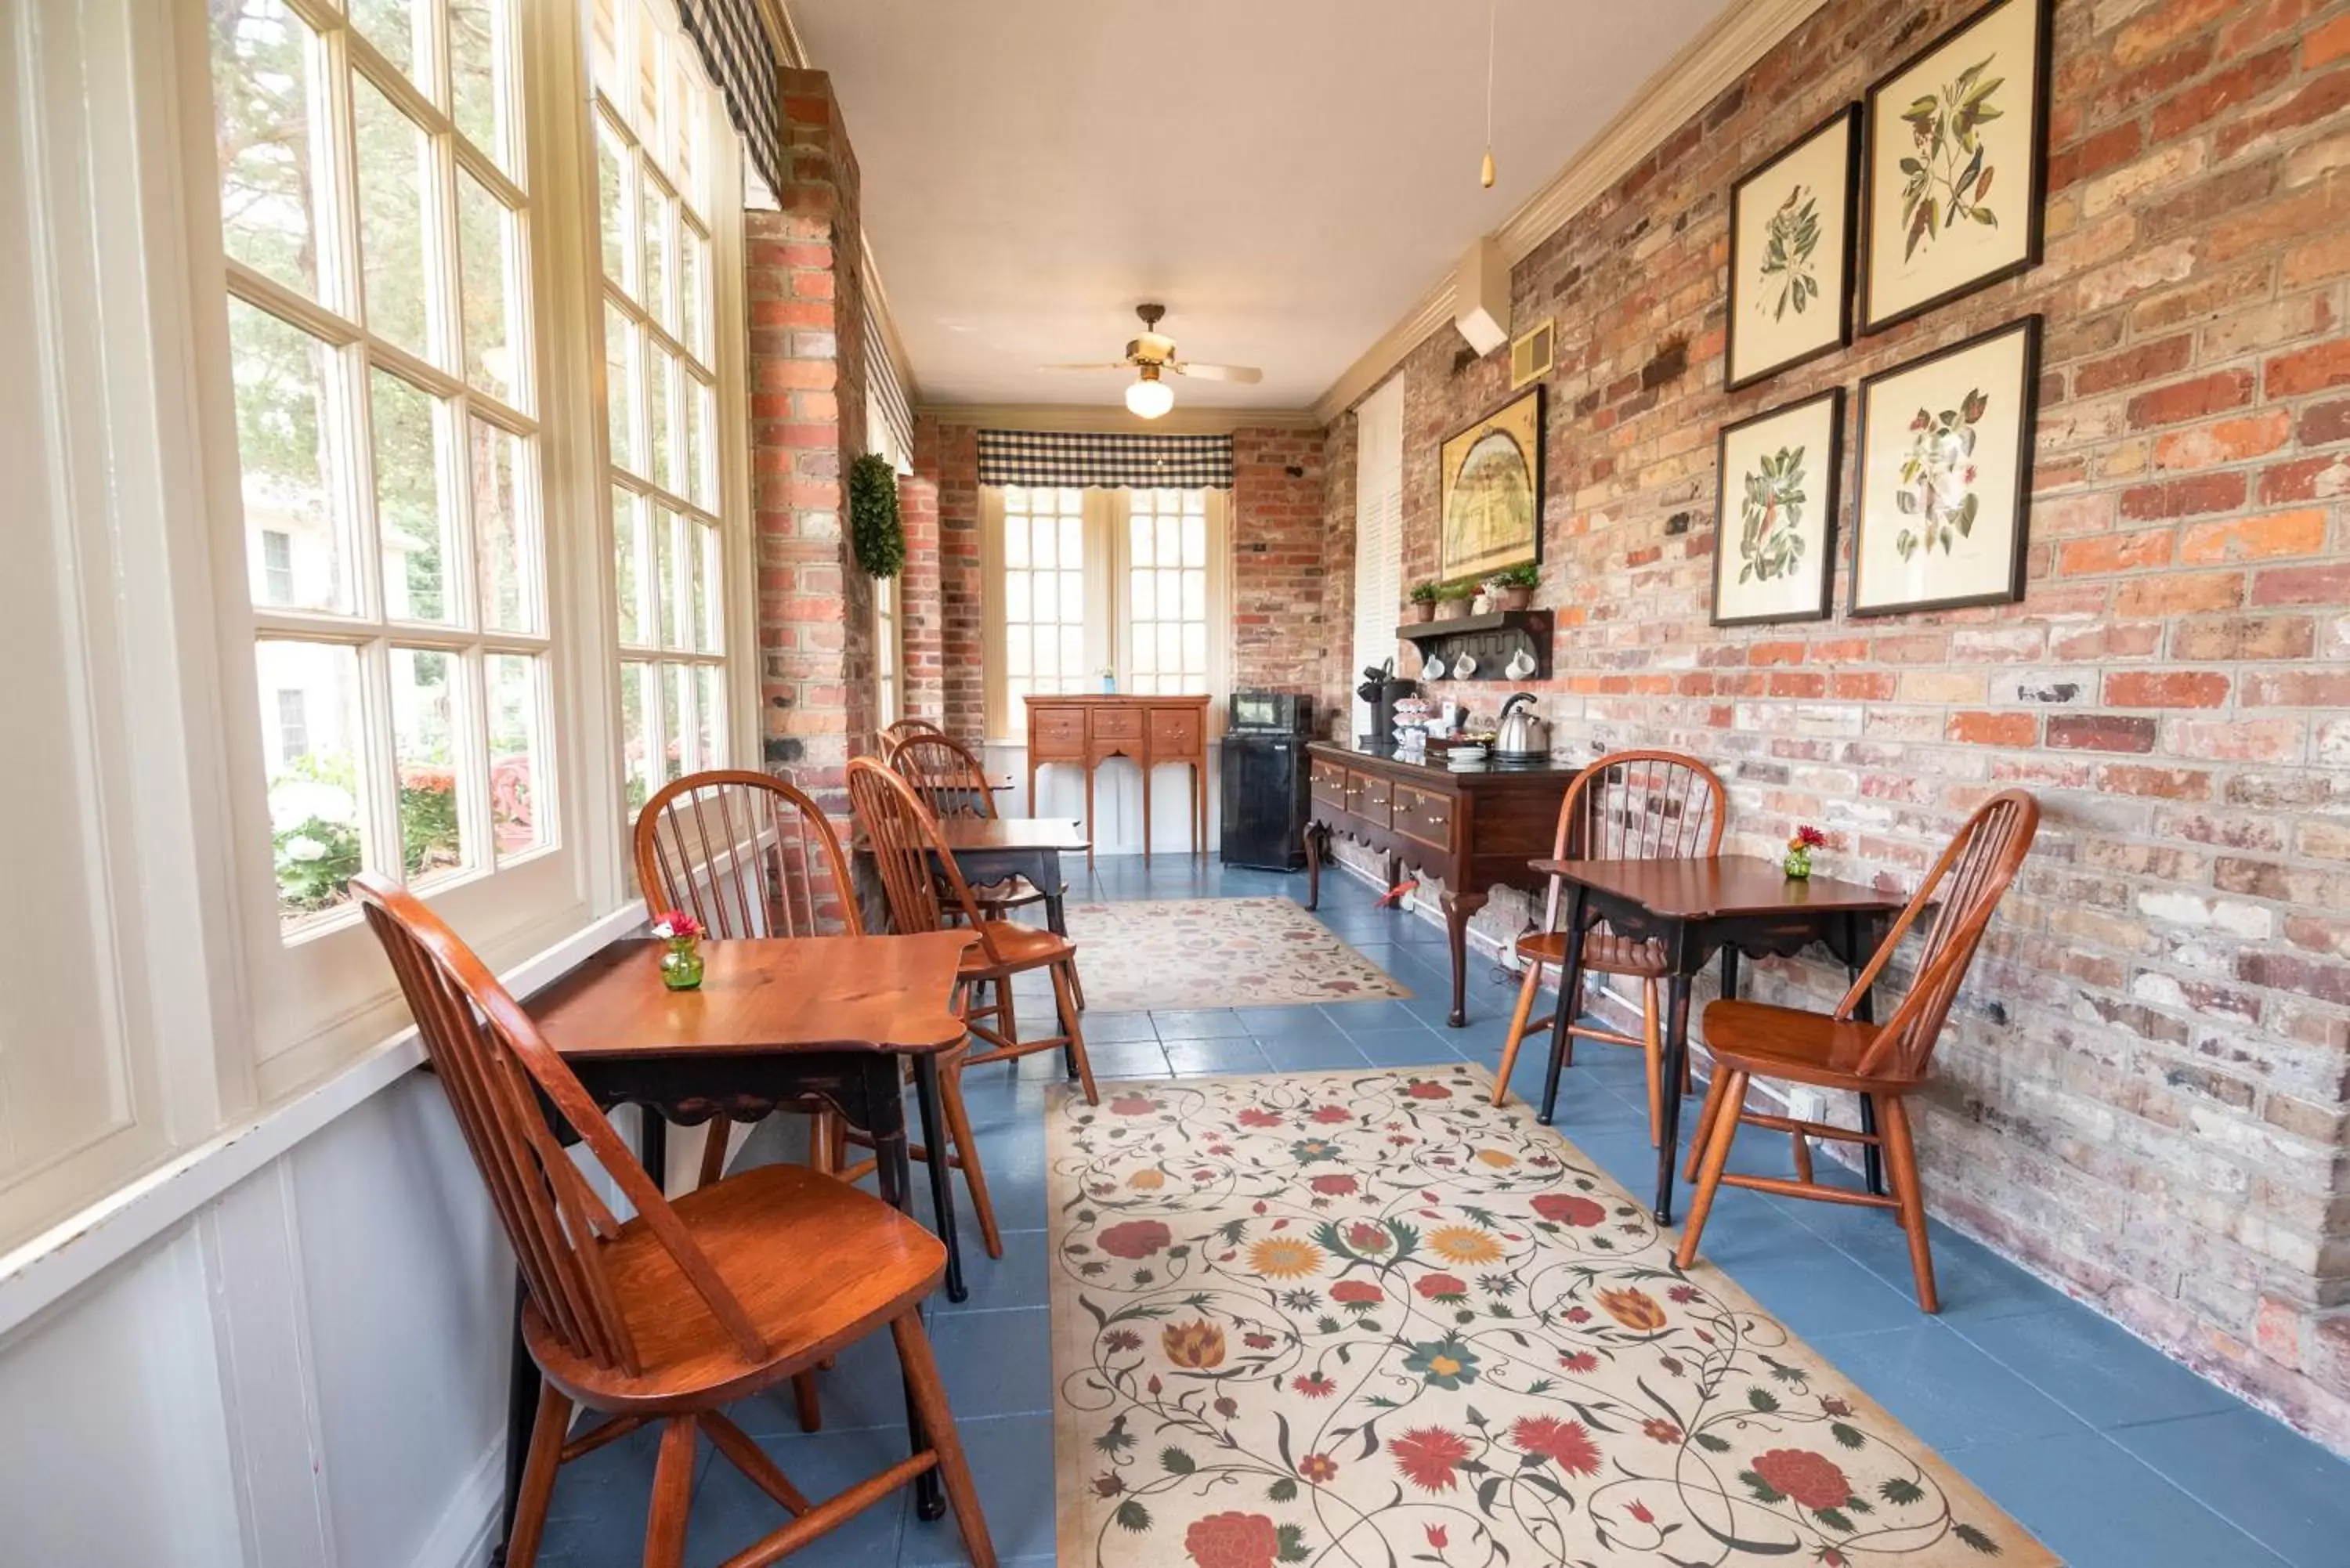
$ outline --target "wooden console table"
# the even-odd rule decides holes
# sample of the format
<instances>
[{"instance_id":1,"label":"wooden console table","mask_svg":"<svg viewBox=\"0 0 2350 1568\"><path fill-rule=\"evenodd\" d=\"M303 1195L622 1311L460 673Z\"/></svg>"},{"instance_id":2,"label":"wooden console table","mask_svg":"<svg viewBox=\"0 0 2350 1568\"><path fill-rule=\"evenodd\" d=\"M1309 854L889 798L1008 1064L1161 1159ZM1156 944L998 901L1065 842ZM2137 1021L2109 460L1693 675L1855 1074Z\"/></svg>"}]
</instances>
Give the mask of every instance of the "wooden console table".
<instances>
[{"instance_id":1,"label":"wooden console table","mask_svg":"<svg viewBox=\"0 0 2350 1568\"><path fill-rule=\"evenodd\" d=\"M1159 763L1188 763L1192 853L1205 853L1207 833L1208 695L1057 694L1027 696L1027 784L1030 815L1036 814L1035 780L1040 765L1070 763L1083 768L1085 780L1085 821L1089 837L1099 837L1094 831L1094 771L1105 759L1121 755L1136 761L1141 772L1143 842L1146 865L1150 854L1150 779ZM1087 846L1089 867L1095 852Z\"/></svg>"},{"instance_id":2,"label":"wooden console table","mask_svg":"<svg viewBox=\"0 0 2350 1568\"><path fill-rule=\"evenodd\" d=\"M1485 772L1451 773L1440 763L1419 763L1334 742L1309 744L1310 806L1305 839L1309 881L1307 909L1317 905L1320 870L1333 832L1363 843L1386 856L1389 887L1406 865L1440 878L1451 965L1451 1026L1463 1028L1467 925L1498 884L1544 892L1548 876L1536 873L1528 862L1550 853L1562 799L1579 770L1572 766L1496 767Z\"/></svg>"}]
</instances>

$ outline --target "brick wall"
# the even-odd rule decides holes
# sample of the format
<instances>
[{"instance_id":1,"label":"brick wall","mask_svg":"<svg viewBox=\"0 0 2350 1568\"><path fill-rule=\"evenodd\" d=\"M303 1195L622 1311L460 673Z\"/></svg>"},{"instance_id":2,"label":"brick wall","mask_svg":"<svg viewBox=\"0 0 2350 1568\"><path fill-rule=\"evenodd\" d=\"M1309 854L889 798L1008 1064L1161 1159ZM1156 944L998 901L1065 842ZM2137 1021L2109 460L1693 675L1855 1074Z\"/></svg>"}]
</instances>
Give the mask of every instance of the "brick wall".
<instances>
[{"instance_id":1,"label":"brick wall","mask_svg":"<svg viewBox=\"0 0 2350 1568\"><path fill-rule=\"evenodd\" d=\"M1318 431L1280 429L1242 429L1233 434L1234 483L1232 494L1230 601L1232 608L1231 686L1298 691L1319 698L1329 632L1326 604L1324 443Z\"/></svg>"},{"instance_id":2,"label":"brick wall","mask_svg":"<svg viewBox=\"0 0 2350 1568\"><path fill-rule=\"evenodd\" d=\"M2350 345L2340 333L2350 267L2350 5L2063 0L2057 6L2046 259L2038 269L1733 397L1721 392L1728 186L1972 5L1834 0L1513 271L1516 318L1557 317L1542 603L1558 610L1557 675L1543 699L1565 753L1662 744L1711 759L1732 786L1732 849L1765 851L1797 820L1828 829L1828 869L1904 885L1985 794L2019 784L2041 796L2047 820L1944 1038L1921 1137L1934 1207L2342 1449L2350 1438ZM2033 310L2048 317L2025 603L1971 611L1741 630L1709 628L1714 434L1721 423L1892 365ZM1507 394L1500 356L1458 369L1449 329L1408 358L1406 581L1433 573L1437 442ZM1335 586L1351 524L1350 420L1327 433ZM1752 993L1820 1004L1842 986L1824 966L1765 964Z\"/></svg>"},{"instance_id":3,"label":"brick wall","mask_svg":"<svg viewBox=\"0 0 2350 1568\"><path fill-rule=\"evenodd\" d=\"M982 568L975 426L943 422L927 413L917 418L914 463L918 479L934 487L938 520L941 723L955 737L974 747L985 739Z\"/></svg>"},{"instance_id":4,"label":"brick wall","mask_svg":"<svg viewBox=\"0 0 2350 1568\"><path fill-rule=\"evenodd\" d=\"M754 505L758 551L764 761L819 795L839 790L847 756L863 748L872 729L873 654L871 587L850 554L845 524L845 472L865 441L857 164L825 73L785 69L779 83L789 172L776 210L746 213Z\"/></svg>"},{"instance_id":5,"label":"brick wall","mask_svg":"<svg viewBox=\"0 0 2350 1568\"><path fill-rule=\"evenodd\" d=\"M900 477L899 487L900 512L906 535L906 563L898 581L900 631L901 716L942 722L945 710L941 540L937 478L918 469Z\"/></svg>"}]
</instances>

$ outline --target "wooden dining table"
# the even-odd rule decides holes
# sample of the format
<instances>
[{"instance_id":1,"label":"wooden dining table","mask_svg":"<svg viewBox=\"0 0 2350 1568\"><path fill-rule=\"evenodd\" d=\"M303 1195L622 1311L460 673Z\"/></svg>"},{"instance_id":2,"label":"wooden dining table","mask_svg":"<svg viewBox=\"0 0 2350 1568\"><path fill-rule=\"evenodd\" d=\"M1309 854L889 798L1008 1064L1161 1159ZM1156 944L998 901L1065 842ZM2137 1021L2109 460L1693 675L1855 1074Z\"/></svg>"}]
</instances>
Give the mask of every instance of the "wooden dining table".
<instances>
[{"instance_id":1,"label":"wooden dining table","mask_svg":"<svg viewBox=\"0 0 2350 1568\"><path fill-rule=\"evenodd\" d=\"M1867 886L1823 876L1790 879L1777 859L1752 856L1721 856L1627 860L1534 860L1534 870L1560 877L1565 944L1557 1007L1539 1117L1546 1125L1553 1119L1573 1006L1579 997L1584 935L1602 920L1618 936L1655 940L1663 950L1668 973L1661 1081L1664 1086L1654 1213L1659 1225L1670 1224L1692 981L1715 952L1721 956L1721 995L1736 996L1739 957L1789 956L1817 940L1842 961L1855 980L1876 950L1885 924L1904 907L1905 898ZM1883 1192L1877 1147L1865 1145L1866 1177L1871 1192ZM1856 1014L1864 1023L1873 1018L1873 993L1862 994ZM1874 1131L1872 1107L1863 1100L1864 1130Z\"/></svg>"},{"instance_id":2,"label":"wooden dining table","mask_svg":"<svg viewBox=\"0 0 2350 1568\"><path fill-rule=\"evenodd\" d=\"M660 941L635 938L612 943L531 998L526 1005L541 1033L600 1106L637 1105L643 1114L640 1156L656 1182L665 1174L667 1124L697 1125L720 1116L754 1122L784 1106L829 1106L872 1138L881 1197L910 1212L912 1193L903 1099L904 1065L913 1065L936 1226L947 1251L946 1289L951 1301L966 1300L941 1109L938 1061L967 1034L952 998L969 931L947 930L900 936L836 936L703 942L704 981L698 991L671 992L660 980ZM516 1347L517 1383L510 1413L510 1453L525 1452L536 1392L521 1385L530 1359ZM939 1517L945 1505L934 1484L918 1489L924 1518ZM921 1446L919 1418L910 1402L917 1451Z\"/></svg>"},{"instance_id":3,"label":"wooden dining table","mask_svg":"<svg viewBox=\"0 0 2350 1568\"><path fill-rule=\"evenodd\" d=\"M1092 847L1089 836L1076 819L1055 818L955 816L940 820L941 835L968 882L974 888L1020 875L1043 893L1048 929L1066 937L1061 855L1087 853Z\"/></svg>"}]
</instances>

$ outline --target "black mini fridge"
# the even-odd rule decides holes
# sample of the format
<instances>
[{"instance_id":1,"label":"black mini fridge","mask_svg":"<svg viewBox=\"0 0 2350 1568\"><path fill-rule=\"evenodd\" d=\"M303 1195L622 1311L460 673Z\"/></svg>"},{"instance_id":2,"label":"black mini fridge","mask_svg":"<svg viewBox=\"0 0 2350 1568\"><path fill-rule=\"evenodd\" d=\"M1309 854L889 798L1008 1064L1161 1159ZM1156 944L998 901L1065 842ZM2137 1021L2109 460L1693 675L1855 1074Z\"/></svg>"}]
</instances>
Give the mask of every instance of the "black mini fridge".
<instances>
[{"instance_id":1,"label":"black mini fridge","mask_svg":"<svg viewBox=\"0 0 2350 1568\"><path fill-rule=\"evenodd\" d=\"M1228 865L1285 871L1300 870L1305 865L1303 834L1307 819L1309 778L1305 749L1311 732L1305 699L1285 699L1280 722L1236 723L1222 738L1222 860ZM1233 719L1240 721L1252 711L1238 693L1232 702Z\"/></svg>"}]
</instances>

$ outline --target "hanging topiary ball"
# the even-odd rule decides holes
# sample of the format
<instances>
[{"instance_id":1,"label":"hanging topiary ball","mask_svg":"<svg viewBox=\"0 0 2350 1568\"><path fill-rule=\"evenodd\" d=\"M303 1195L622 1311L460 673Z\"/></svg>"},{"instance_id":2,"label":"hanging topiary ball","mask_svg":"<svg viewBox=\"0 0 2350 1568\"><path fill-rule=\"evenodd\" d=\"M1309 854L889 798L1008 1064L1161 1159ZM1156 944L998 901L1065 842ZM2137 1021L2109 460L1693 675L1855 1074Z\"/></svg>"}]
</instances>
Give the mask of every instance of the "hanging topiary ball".
<instances>
[{"instance_id":1,"label":"hanging topiary ball","mask_svg":"<svg viewBox=\"0 0 2350 1568\"><path fill-rule=\"evenodd\" d=\"M899 502L898 475L889 460L877 453L868 453L854 460L848 477L848 501L852 545L858 566L875 578L895 577L905 563L905 539Z\"/></svg>"}]
</instances>

